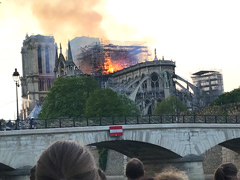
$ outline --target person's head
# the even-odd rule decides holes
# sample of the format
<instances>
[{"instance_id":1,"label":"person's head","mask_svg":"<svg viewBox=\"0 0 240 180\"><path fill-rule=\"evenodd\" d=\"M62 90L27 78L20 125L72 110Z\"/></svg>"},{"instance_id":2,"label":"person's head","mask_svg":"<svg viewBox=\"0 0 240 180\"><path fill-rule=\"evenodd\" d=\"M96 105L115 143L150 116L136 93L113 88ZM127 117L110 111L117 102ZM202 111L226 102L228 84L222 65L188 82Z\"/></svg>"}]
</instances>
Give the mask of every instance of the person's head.
<instances>
[{"instance_id":1,"label":"person's head","mask_svg":"<svg viewBox=\"0 0 240 180\"><path fill-rule=\"evenodd\" d=\"M40 156L37 162L35 176L36 180L75 180L100 180L98 173L92 154L84 147L78 143L73 141L57 141L48 147Z\"/></svg>"},{"instance_id":2,"label":"person's head","mask_svg":"<svg viewBox=\"0 0 240 180\"><path fill-rule=\"evenodd\" d=\"M168 167L166 168L165 168L161 171L163 172L161 172L154 177L154 180L189 180L188 176L186 175L184 171L181 171L173 167Z\"/></svg>"},{"instance_id":3,"label":"person's head","mask_svg":"<svg viewBox=\"0 0 240 180\"><path fill-rule=\"evenodd\" d=\"M216 170L214 174L214 180L237 180L239 179L238 174L238 170L234 164L230 163L225 163L221 165L216 169Z\"/></svg>"},{"instance_id":4,"label":"person's head","mask_svg":"<svg viewBox=\"0 0 240 180\"><path fill-rule=\"evenodd\" d=\"M126 175L129 180L136 180L141 179L144 175L144 168L143 164L140 160L136 158L131 158L133 159L129 160L126 166Z\"/></svg>"},{"instance_id":5,"label":"person's head","mask_svg":"<svg viewBox=\"0 0 240 180\"><path fill-rule=\"evenodd\" d=\"M29 175L30 180L35 180L35 177L36 165L34 166L30 169L30 177Z\"/></svg>"}]
</instances>

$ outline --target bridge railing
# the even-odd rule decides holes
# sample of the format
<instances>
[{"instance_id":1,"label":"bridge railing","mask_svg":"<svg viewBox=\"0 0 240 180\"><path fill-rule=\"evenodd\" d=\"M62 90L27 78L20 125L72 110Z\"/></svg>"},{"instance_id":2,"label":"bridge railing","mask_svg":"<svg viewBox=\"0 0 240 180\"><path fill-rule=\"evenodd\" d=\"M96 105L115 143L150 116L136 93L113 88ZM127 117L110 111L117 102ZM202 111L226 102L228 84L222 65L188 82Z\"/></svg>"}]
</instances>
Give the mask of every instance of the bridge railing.
<instances>
[{"instance_id":1,"label":"bridge railing","mask_svg":"<svg viewBox=\"0 0 240 180\"><path fill-rule=\"evenodd\" d=\"M0 121L0 131L9 130L35 129L54 128L78 127L95 126L121 125L142 124L157 124L180 123L215 123L240 124L240 115L234 116L210 115L170 115L156 116L151 115L151 116L126 117L108 117L78 118L70 118L48 119L34 119L15 121L17 120L9 121Z\"/></svg>"}]
</instances>

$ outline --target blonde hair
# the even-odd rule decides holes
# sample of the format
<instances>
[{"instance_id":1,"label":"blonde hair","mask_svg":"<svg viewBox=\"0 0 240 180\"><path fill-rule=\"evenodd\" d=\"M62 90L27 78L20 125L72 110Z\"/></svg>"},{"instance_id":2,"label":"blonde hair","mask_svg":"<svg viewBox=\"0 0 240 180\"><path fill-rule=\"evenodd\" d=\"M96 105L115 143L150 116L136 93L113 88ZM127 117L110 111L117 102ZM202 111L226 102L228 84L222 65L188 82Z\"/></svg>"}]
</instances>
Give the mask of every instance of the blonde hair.
<instances>
[{"instance_id":1,"label":"blonde hair","mask_svg":"<svg viewBox=\"0 0 240 180\"><path fill-rule=\"evenodd\" d=\"M91 153L84 147L78 143L73 141L57 141L48 147L40 156L37 162L36 169L36 180L58 180L62 179L67 180L99 180L99 178L95 162L93 157Z\"/></svg>"},{"instance_id":2,"label":"blonde hair","mask_svg":"<svg viewBox=\"0 0 240 180\"><path fill-rule=\"evenodd\" d=\"M154 180L189 180L189 179L185 172L183 171L181 171L175 168L170 166L171 167L164 168L163 171L155 176Z\"/></svg>"}]
</instances>

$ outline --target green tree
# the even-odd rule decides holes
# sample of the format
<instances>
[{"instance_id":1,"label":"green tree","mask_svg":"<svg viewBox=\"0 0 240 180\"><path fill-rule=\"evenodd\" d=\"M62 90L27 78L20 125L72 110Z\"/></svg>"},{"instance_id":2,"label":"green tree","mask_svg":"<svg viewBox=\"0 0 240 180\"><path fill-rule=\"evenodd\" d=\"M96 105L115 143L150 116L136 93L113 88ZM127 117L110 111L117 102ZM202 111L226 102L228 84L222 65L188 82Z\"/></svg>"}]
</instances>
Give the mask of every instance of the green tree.
<instances>
[{"instance_id":1,"label":"green tree","mask_svg":"<svg viewBox=\"0 0 240 180\"><path fill-rule=\"evenodd\" d=\"M136 103L132 100L127 97L127 96L123 94L119 94L119 96L126 108L127 114L129 116L140 116L140 110Z\"/></svg>"},{"instance_id":2,"label":"green tree","mask_svg":"<svg viewBox=\"0 0 240 180\"><path fill-rule=\"evenodd\" d=\"M158 102L157 105L156 109L154 111L154 115L158 115L171 114L176 114L178 110L179 114L181 112L187 111L187 107L177 98L173 96L170 97L161 102Z\"/></svg>"},{"instance_id":3,"label":"green tree","mask_svg":"<svg viewBox=\"0 0 240 180\"><path fill-rule=\"evenodd\" d=\"M83 77L73 77L57 78L54 83L52 87L44 100L44 103L40 112L38 115L39 118L44 118L48 119L52 118L71 117L81 117L84 112L85 105L88 98L91 92L98 88L97 82L94 78L87 76Z\"/></svg>"},{"instance_id":4,"label":"green tree","mask_svg":"<svg viewBox=\"0 0 240 180\"><path fill-rule=\"evenodd\" d=\"M219 106L227 104L240 102L240 88L236 89L232 90L234 91L223 93L225 94L220 95L217 99L212 101L210 104L210 106Z\"/></svg>"},{"instance_id":5,"label":"green tree","mask_svg":"<svg viewBox=\"0 0 240 180\"><path fill-rule=\"evenodd\" d=\"M86 103L85 113L84 116L87 117L116 117L125 116L129 115L126 107L123 103L118 94L112 90L108 88L106 89L98 89L91 93Z\"/></svg>"}]
</instances>

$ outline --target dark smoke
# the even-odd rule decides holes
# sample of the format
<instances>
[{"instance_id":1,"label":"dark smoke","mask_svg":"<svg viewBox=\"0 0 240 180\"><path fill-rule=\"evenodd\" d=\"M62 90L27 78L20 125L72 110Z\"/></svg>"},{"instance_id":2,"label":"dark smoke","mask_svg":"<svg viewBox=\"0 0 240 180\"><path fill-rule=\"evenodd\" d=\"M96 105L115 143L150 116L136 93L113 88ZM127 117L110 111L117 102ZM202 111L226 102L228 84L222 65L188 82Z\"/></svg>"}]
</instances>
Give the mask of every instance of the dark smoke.
<instances>
[{"instance_id":1,"label":"dark smoke","mask_svg":"<svg viewBox=\"0 0 240 180\"><path fill-rule=\"evenodd\" d=\"M93 37L106 38L106 34L101 27L102 18L101 14L97 12L97 11L93 9L97 6L99 7L103 5L104 1L94 0L35 0L31 2L32 12L40 27L44 34L45 35L53 35L57 43L62 43L63 49L66 48L68 41L78 36L88 36Z\"/></svg>"}]
</instances>

